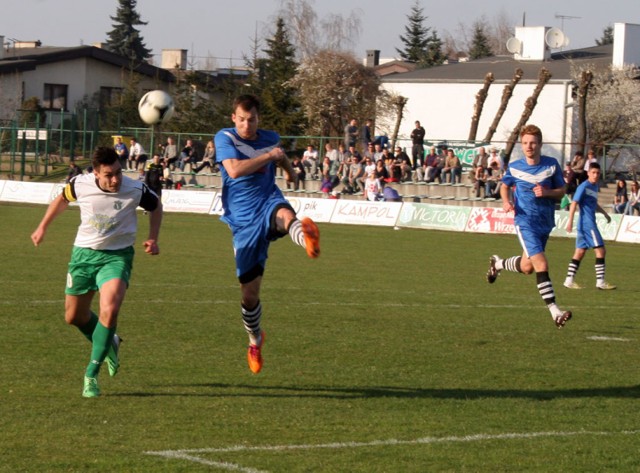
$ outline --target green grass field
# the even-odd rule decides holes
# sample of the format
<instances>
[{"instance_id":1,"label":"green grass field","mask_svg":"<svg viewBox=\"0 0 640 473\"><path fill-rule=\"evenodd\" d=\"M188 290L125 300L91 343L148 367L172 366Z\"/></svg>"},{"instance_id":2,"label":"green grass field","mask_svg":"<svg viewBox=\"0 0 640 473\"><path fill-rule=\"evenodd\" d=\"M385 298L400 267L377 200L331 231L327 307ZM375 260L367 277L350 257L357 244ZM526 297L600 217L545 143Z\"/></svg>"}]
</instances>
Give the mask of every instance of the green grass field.
<instances>
[{"instance_id":1,"label":"green grass field","mask_svg":"<svg viewBox=\"0 0 640 473\"><path fill-rule=\"evenodd\" d=\"M151 257L138 250L132 282L120 316L118 332L125 340L121 351L122 367L117 377L101 376L102 398L82 399L82 379L90 348L77 329L65 325L63 317L66 266L79 218L77 209L69 209L51 227L43 245L34 249L29 239L46 207L0 204L2 258L0 312L0 472L42 472L385 472L640 471L640 372L638 368L640 331L637 246L608 243L607 280L619 286L617 291L595 291L594 252L588 253L576 279L589 288L570 292L561 286L574 241L552 238L547 249L559 304L574 311L574 317L563 330L556 329L535 288L535 277L503 273L491 287L484 279L489 256L521 253L515 237L321 224L323 256L313 261L287 238L273 243L262 292L266 337L264 370L253 376L246 365L246 337L242 325L229 230L216 217L166 213L161 236L161 256ZM146 234L147 220L141 215L141 238Z\"/></svg>"}]
</instances>

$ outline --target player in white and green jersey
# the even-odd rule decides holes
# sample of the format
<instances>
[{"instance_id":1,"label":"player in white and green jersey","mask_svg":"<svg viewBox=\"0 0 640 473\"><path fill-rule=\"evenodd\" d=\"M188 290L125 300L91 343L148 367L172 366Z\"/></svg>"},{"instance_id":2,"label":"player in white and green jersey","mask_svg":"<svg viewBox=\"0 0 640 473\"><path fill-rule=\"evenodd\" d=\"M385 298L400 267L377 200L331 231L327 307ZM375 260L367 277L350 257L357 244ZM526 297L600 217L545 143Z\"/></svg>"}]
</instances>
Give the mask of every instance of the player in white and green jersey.
<instances>
[{"instance_id":1,"label":"player in white and green jersey","mask_svg":"<svg viewBox=\"0 0 640 473\"><path fill-rule=\"evenodd\" d=\"M134 254L134 246L137 230L137 206L149 211L150 219L149 235L144 244L145 252L154 255L159 254L158 239L162 216L162 206L158 196L142 182L123 176L118 156L113 148L98 147L92 158L93 173L76 176L65 187L62 193L52 201L38 227L31 235L31 239L36 247L43 241L49 224L73 202L79 204L81 221L74 244L68 270L65 303L65 322L76 326L92 343L91 359L85 373L83 397L96 397L100 395L97 379L102 364L106 359L110 375L114 376L119 368L118 351L120 338L115 334L119 310L123 301L129 282ZM91 304L96 291L100 291L100 309L98 315L91 311Z\"/></svg>"}]
</instances>

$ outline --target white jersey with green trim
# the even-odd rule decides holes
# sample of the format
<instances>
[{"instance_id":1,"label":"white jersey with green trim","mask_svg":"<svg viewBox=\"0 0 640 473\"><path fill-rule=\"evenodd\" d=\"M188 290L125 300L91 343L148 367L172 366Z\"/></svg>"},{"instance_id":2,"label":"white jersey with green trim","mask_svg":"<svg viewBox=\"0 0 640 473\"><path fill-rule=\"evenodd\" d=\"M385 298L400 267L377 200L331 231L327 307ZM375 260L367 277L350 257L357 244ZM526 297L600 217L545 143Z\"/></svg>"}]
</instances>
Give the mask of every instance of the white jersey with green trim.
<instances>
[{"instance_id":1,"label":"white jersey with green trim","mask_svg":"<svg viewBox=\"0 0 640 473\"><path fill-rule=\"evenodd\" d=\"M136 209L140 204L145 193L152 193L143 182L131 179L125 176L122 179L122 184L118 192L113 193L105 191L98 187L95 175L91 173L77 176L68 183L63 192L64 199L69 202L77 202L80 208L81 220L74 244L75 246L100 250L118 250L134 245L137 231L137 216Z\"/></svg>"}]
</instances>

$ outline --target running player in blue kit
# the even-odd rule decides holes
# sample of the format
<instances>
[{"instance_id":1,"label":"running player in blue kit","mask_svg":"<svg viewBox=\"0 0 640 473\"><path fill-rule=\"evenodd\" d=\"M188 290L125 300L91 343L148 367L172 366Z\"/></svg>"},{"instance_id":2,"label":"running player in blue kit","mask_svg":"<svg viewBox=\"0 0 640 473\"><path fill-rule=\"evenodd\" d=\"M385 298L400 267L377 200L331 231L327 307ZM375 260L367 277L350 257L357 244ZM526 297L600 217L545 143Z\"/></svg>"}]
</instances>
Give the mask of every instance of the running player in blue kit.
<instances>
[{"instance_id":1,"label":"running player in blue kit","mask_svg":"<svg viewBox=\"0 0 640 473\"><path fill-rule=\"evenodd\" d=\"M556 326L561 329L572 316L571 312L560 309L556 303L554 290L549 275L548 262L545 253L546 244L550 234L555 225L555 206L565 194L565 185L561 167L555 158L541 155L542 133L538 127L530 124L522 128L520 135L521 145L524 158L510 162L502 181L500 193L505 213L515 211L515 227L518 238L523 250L522 256L515 256L503 259L494 254L490 259L490 266L486 276L489 283L494 283L502 270L527 274L536 273L537 286L539 293L549 310ZM513 200L511 200L511 188L513 188Z\"/></svg>"},{"instance_id":2,"label":"running player in blue kit","mask_svg":"<svg viewBox=\"0 0 640 473\"><path fill-rule=\"evenodd\" d=\"M605 281L605 245L596 223L596 211L601 213L606 217L607 222L611 222L611 217L598 203L598 183L601 173L601 169L599 163L591 163L587 172L588 179L580 184L574 194L569 211L569 216L566 228L567 232L572 232L574 216L578 205L580 209L578 223L576 228L577 234L575 252L569 264L564 286L571 289L583 289L574 280L581 261L589 248L593 248L596 256L595 264L596 280L596 288L603 290L609 290L616 289L616 286Z\"/></svg>"},{"instance_id":3,"label":"running player in blue kit","mask_svg":"<svg viewBox=\"0 0 640 473\"><path fill-rule=\"evenodd\" d=\"M247 357L250 370L256 374L262 369L263 361L261 350L265 337L261 327L262 307L260 301L260 288L268 254L270 242L289 234L294 243L306 249L307 255L316 259L320 254L318 226L309 218L297 219L295 212L275 183L276 164L291 176L294 172L286 155L281 147L279 133L258 128L260 108L260 101L254 95L242 95L234 100L232 118L235 127L222 129L215 136L215 145L223 179L222 202L224 213L221 220L229 225L232 232L236 266L236 274L240 282L242 319L250 340Z\"/></svg>"}]
</instances>

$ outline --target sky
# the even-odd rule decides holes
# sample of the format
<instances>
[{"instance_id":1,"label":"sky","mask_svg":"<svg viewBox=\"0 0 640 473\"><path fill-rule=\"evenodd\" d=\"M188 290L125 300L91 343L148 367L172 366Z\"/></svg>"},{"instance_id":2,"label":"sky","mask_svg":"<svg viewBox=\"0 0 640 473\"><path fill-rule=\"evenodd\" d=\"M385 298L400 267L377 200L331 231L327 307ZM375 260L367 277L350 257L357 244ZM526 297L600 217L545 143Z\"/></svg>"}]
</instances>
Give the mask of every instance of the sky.
<instances>
[{"instance_id":1,"label":"sky","mask_svg":"<svg viewBox=\"0 0 640 473\"><path fill-rule=\"evenodd\" d=\"M241 65L243 55L250 55L256 32L261 36L272 29L276 13L281 9L281 0L245 0L238 3L220 0L137 0L137 10L146 25L138 27L147 47L153 50L154 62L159 65L161 49L185 49L189 51L190 62L213 58L216 66ZM450 35L458 38L461 26L469 27L477 20L483 18L491 23L501 16L506 17L513 26L545 26L561 28L570 41L567 50L595 45L595 39L601 38L604 28L618 22L640 24L640 1L634 0L458 0L418 0L426 19L424 25L436 30L440 38ZM118 0L1 0L0 33L5 39L40 40L45 46L75 46L106 41L118 4ZM396 48L403 48L399 35L403 34L414 0L307 0L321 20L337 14L346 18L353 12L360 16L362 29L352 50L357 57L364 58L368 49L380 49L382 59L397 56Z\"/></svg>"}]
</instances>

